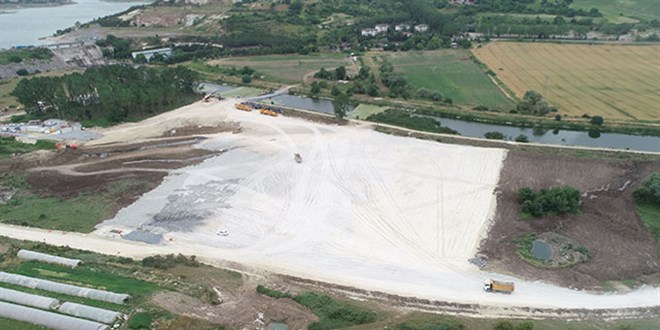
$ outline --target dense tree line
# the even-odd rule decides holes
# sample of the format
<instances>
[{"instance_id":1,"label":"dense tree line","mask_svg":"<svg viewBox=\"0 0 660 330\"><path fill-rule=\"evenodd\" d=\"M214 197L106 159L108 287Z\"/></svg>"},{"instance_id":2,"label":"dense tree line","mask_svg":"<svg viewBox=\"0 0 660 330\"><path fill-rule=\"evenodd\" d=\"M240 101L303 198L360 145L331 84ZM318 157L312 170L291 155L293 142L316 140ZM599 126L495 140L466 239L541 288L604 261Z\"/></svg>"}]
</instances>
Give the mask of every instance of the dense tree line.
<instances>
[{"instance_id":1,"label":"dense tree line","mask_svg":"<svg viewBox=\"0 0 660 330\"><path fill-rule=\"evenodd\" d=\"M161 112L180 105L194 96L194 85L197 79L197 74L182 66L158 69L142 67L136 68L120 65L109 66L89 69L82 73L75 73L59 77L38 77L21 80L12 93L32 116L54 116L62 119L103 121L115 123L134 118L138 118Z\"/></svg>"},{"instance_id":2,"label":"dense tree line","mask_svg":"<svg viewBox=\"0 0 660 330\"><path fill-rule=\"evenodd\" d=\"M572 187L567 186L563 187L555 187L547 189L542 189L537 192L527 187L519 190L517 195L518 201L521 205L521 209L523 213L536 217L541 217L549 215L555 215L576 214L579 212L580 200L580 195L579 191Z\"/></svg>"},{"instance_id":3,"label":"dense tree line","mask_svg":"<svg viewBox=\"0 0 660 330\"><path fill-rule=\"evenodd\" d=\"M643 181L642 185L636 190L634 191L633 195L636 200L644 202L653 203L660 206L660 172L656 172L651 175Z\"/></svg>"}]
</instances>

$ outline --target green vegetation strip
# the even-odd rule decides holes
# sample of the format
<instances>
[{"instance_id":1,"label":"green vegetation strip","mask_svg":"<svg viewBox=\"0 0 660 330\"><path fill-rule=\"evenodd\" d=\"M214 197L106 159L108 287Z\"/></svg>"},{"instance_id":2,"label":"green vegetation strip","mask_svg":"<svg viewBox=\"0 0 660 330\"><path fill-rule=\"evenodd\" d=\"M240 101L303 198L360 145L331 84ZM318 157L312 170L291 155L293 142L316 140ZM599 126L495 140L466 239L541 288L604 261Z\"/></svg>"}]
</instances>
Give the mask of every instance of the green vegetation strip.
<instances>
[{"instance_id":1,"label":"green vegetation strip","mask_svg":"<svg viewBox=\"0 0 660 330\"><path fill-rule=\"evenodd\" d=\"M0 51L0 65L3 65L11 63L19 63L24 61L35 60L47 60L53 57L53 53L49 50L45 48L33 48L31 49L27 49L4 51Z\"/></svg>"},{"instance_id":2,"label":"green vegetation strip","mask_svg":"<svg viewBox=\"0 0 660 330\"><path fill-rule=\"evenodd\" d=\"M19 321L7 318L0 317L0 323L3 329L20 330L46 330L51 329L38 325L32 324L27 322Z\"/></svg>"},{"instance_id":3,"label":"green vegetation strip","mask_svg":"<svg viewBox=\"0 0 660 330\"><path fill-rule=\"evenodd\" d=\"M310 292L304 292L295 296L288 293L270 289L260 285L257 288L257 292L275 298L290 298L302 305L311 309L314 314L318 316L320 320L311 324L308 328L310 330L321 330L338 329L356 325L371 323L377 321L377 314L373 311L350 302L341 301L327 295Z\"/></svg>"},{"instance_id":4,"label":"green vegetation strip","mask_svg":"<svg viewBox=\"0 0 660 330\"><path fill-rule=\"evenodd\" d=\"M16 141L13 137L0 137L0 159L9 158L15 155L26 153L38 150L53 150L55 143L51 141L47 140L38 140L36 144L32 144L24 143Z\"/></svg>"},{"instance_id":5,"label":"green vegetation strip","mask_svg":"<svg viewBox=\"0 0 660 330\"><path fill-rule=\"evenodd\" d=\"M437 133L454 134L458 134L457 132L446 127L441 127L440 123L434 119L426 117L415 116L407 111L398 109L389 109L383 112L371 115L366 120L392 125L423 131Z\"/></svg>"},{"instance_id":6,"label":"green vegetation strip","mask_svg":"<svg viewBox=\"0 0 660 330\"><path fill-rule=\"evenodd\" d=\"M116 199L128 191L143 190L152 183L142 180L124 180L113 183L103 191L92 193L83 193L73 198L65 199L51 197L45 198L32 194L28 191L29 187L23 176L12 176L0 179L0 186L20 189L6 204L0 204L0 212L3 216L0 221L4 223L48 229L82 232L91 232L98 222L111 216L115 209L117 209Z\"/></svg>"}]
</instances>

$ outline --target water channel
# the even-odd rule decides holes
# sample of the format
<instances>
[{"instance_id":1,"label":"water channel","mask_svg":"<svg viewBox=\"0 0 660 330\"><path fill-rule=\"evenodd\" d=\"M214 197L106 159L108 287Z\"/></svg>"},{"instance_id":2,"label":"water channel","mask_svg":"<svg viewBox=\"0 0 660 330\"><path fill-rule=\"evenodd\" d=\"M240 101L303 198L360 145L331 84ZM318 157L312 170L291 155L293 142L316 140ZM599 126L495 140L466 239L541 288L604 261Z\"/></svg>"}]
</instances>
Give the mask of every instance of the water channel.
<instances>
[{"instance_id":1,"label":"water channel","mask_svg":"<svg viewBox=\"0 0 660 330\"><path fill-rule=\"evenodd\" d=\"M551 130L528 128L522 128L504 125L477 123L453 119L437 118L443 126L458 131L461 136L483 138L485 133L494 131L504 134L505 138L512 140L521 134L526 135L531 142L546 144L618 149L628 149L632 150L660 152L660 137L630 135L614 133L601 133L599 137L590 137L588 132L584 131L556 130ZM301 96L281 95L268 100L284 106L328 113L332 113L334 109L331 99L315 99Z\"/></svg>"}]
</instances>

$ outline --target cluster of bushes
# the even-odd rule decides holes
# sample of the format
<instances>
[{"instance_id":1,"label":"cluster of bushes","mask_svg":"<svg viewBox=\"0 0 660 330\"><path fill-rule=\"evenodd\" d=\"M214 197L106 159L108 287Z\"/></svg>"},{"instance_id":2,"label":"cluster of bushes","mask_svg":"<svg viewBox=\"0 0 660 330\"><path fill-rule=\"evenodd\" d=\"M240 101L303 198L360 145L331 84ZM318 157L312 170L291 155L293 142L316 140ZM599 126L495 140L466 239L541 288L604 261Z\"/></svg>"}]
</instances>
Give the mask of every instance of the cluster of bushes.
<instances>
[{"instance_id":1,"label":"cluster of bushes","mask_svg":"<svg viewBox=\"0 0 660 330\"><path fill-rule=\"evenodd\" d=\"M527 187L520 189L517 194L517 198L523 213L535 217L541 217L551 215L577 214L579 212L580 200L580 192L573 187L566 186L562 187L555 187L547 189L542 189L537 192Z\"/></svg>"},{"instance_id":2,"label":"cluster of bushes","mask_svg":"<svg viewBox=\"0 0 660 330\"><path fill-rule=\"evenodd\" d=\"M415 324L411 322L405 322L401 323L396 326L396 330L461 330L466 329L465 325L457 321L453 320L445 320L441 321L431 322L420 325Z\"/></svg>"},{"instance_id":3,"label":"cluster of bushes","mask_svg":"<svg viewBox=\"0 0 660 330\"><path fill-rule=\"evenodd\" d=\"M319 71L314 74L314 78L320 79L333 80L343 80L347 79L347 75L346 70L344 66L339 66L333 71L329 71L322 67Z\"/></svg>"},{"instance_id":4,"label":"cluster of bushes","mask_svg":"<svg viewBox=\"0 0 660 330\"><path fill-rule=\"evenodd\" d=\"M542 116L551 112L557 112L557 108L549 105L544 99L540 93L533 91L527 91L524 95L522 101L518 104L516 109L518 112Z\"/></svg>"},{"instance_id":5,"label":"cluster of bushes","mask_svg":"<svg viewBox=\"0 0 660 330\"><path fill-rule=\"evenodd\" d=\"M161 269L168 269L180 265L192 267L197 267L201 264L197 261L195 256L187 257L181 254L176 255L172 254L163 256L159 255L144 258L141 262L142 266L147 267Z\"/></svg>"},{"instance_id":6,"label":"cluster of bushes","mask_svg":"<svg viewBox=\"0 0 660 330\"><path fill-rule=\"evenodd\" d=\"M637 201L655 204L660 206L660 171L652 174L647 178L643 182L640 187L633 192L633 196Z\"/></svg>"},{"instance_id":7,"label":"cluster of bushes","mask_svg":"<svg viewBox=\"0 0 660 330\"><path fill-rule=\"evenodd\" d=\"M370 323L376 321L377 317L375 312L365 308L357 306L352 303L340 301L327 295L310 292L305 292L294 296L289 293L271 289L258 284L256 291L260 293L277 299L284 298L290 298L300 304L309 308L313 313L319 317L319 321L313 323L307 328L310 330L326 330L344 328L357 325Z\"/></svg>"},{"instance_id":8,"label":"cluster of bushes","mask_svg":"<svg viewBox=\"0 0 660 330\"><path fill-rule=\"evenodd\" d=\"M16 63L20 63L25 60L46 60L51 59L54 55L49 49L45 48L26 48L28 49L13 50L0 52L0 64Z\"/></svg>"},{"instance_id":9,"label":"cluster of bushes","mask_svg":"<svg viewBox=\"0 0 660 330\"><path fill-rule=\"evenodd\" d=\"M268 288L262 285L257 285L256 291L261 294L274 298L278 299L283 298L289 298L293 299L293 295L287 292L283 292L281 291Z\"/></svg>"},{"instance_id":10,"label":"cluster of bushes","mask_svg":"<svg viewBox=\"0 0 660 330\"><path fill-rule=\"evenodd\" d=\"M371 115L366 120L388 124L423 131L436 133L455 134L459 133L447 127L442 127L439 121L432 118L416 116L404 110L396 109L389 109L383 112Z\"/></svg>"}]
</instances>

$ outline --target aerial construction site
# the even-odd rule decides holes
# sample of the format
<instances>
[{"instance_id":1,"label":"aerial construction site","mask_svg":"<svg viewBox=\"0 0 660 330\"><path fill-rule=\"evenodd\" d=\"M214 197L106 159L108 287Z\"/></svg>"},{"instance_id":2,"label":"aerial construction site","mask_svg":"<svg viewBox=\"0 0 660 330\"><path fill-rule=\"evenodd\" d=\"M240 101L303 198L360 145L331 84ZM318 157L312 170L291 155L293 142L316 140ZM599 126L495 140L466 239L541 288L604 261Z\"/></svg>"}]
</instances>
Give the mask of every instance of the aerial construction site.
<instances>
[{"instance_id":1,"label":"aerial construction site","mask_svg":"<svg viewBox=\"0 0 660 330\"><path fill-rule=\"evenodd\" d=\"M137 123L129 123L97 132L103 136L74 150L33 154L4 166L26 169L29 181L40 187L42 195L61 196L107 184L118 178L146 179L153 184L139 187L120 197L116 215L98 224L90 235L1 225L3 235L126 257L141 258L156 254L183 253L213 265L263 271L324 283L330 288L371 296L376 292L407 301L410 306L466 313L474 309L485 315L511 315L519 317L554 315L556 309L582 311L610 311L619 315L646 315L658 312L660 289L650 285L660 269L654 246L635 222L630 220L624 229L611 229L594 218L581 225L565 224L568 231L588 230L589 225L602 229L591 236L590 248L602 246L591 265L575 269L542 272L514 259L516 255L502 247L528 226L505 219L516 216L498 206L510 203L507 191L523 184L541 185L548 181L560 184L572 179L582 190L639 179L660 167L656 161L613 165L608 162L577 164L574 158L532 159L517 151L452 144L380 133L358 121L338 125L328 118L266 115L237 104L237 100L208 99ZM616 276L640 277L643 284L627 292L605 295L589 292L606 268ZM630 198L630 191L595 189L582 207L602 208L598 203L616 204L615 200ZM596 165L602 170L588 178L573 169L583 170ZM618 254L626 268L611 267L612 253ZM530 182L529 173L540 168L542 173ZM487 293L483 291L504 291L511 294ZM531 226L551 226L537 221ZM605 246L618 246L614 253Z\"/></svg>"}]
</instances>

